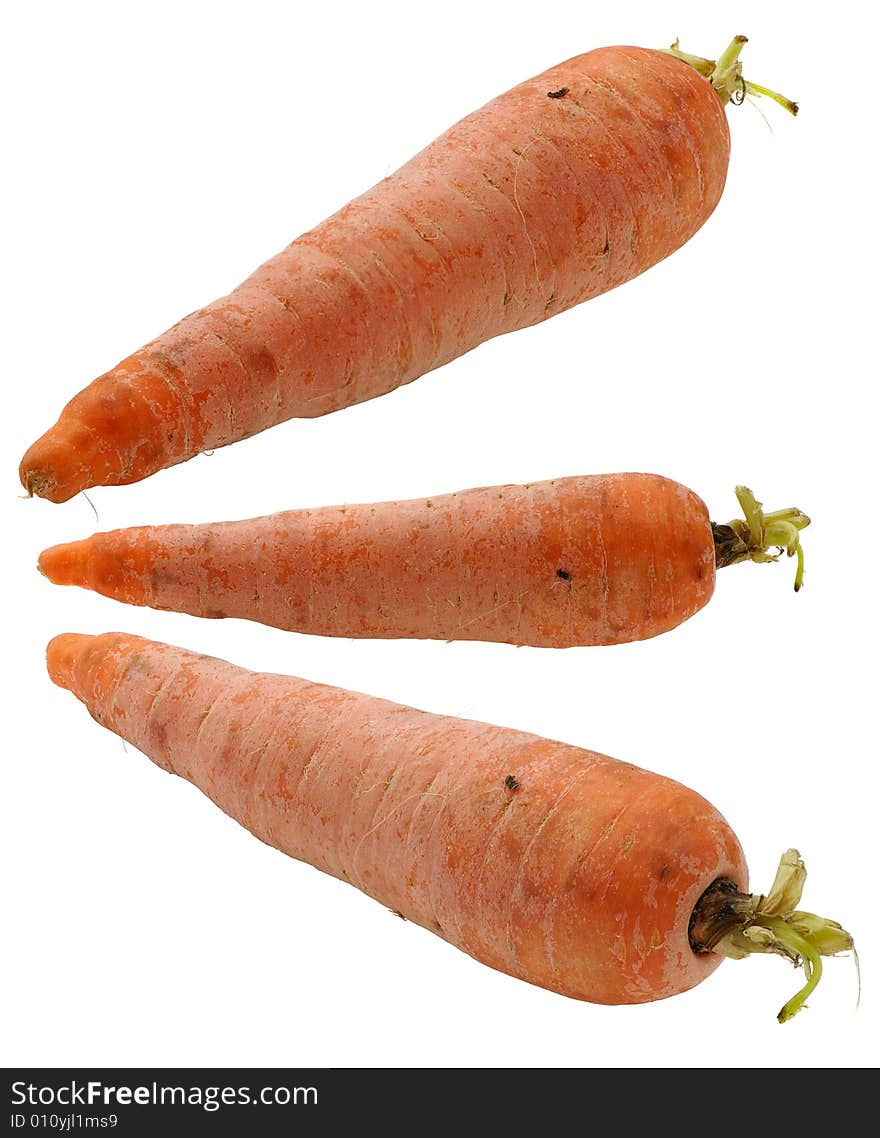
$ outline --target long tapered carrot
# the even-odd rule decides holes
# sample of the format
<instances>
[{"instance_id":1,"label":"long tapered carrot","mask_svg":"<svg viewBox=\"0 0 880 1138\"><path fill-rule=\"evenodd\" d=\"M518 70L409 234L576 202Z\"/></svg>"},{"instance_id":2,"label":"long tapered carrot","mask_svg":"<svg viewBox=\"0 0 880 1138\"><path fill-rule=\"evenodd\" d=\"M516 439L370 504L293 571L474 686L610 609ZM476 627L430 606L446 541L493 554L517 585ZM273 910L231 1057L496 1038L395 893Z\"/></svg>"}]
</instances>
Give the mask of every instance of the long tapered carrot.
<instances>
[{"instance_id":1,"label":"long tapered carrot","mask_svg":"<svg viewBox=\"0 0 880 1138\"><path fill-rule=\"evenodd\" d=\"M796 508L765 514L746 488L738 488L747 519L724 526L713 525L701 498L677 482L654 474L625 473L483 488L418 500L292 511L237 522L126 528L49 548L40 555L39 568L54 583L84 586L121 601L209 617L240 617L299 632L345 637L469 639L553 647L618 643L651 637L677 626L707 603L714 590L716 568L744 559L773 560L779 546L800 557L799 531L809 520Z\"/></svg>"},{"instance_id":2,"label":"long tapered carrot","mask_svg":"<svg viewBox=\"0 0 880 1138\"><path fill-rule=\"evenodd\" d=\"M532 325L631 279L675 251L701 227L720 199L728 165L729 137L724 104L746 91L738 56L745 37L737 37L717 63L681 53L622 47L602 48L569 60L517 86L458 123L396 172L262 265L231 294L193 313L83 389L65 407L57 423L25 453L19 475L28 493L61 502L90 486L131 482L294 417L315 417L389 392L497 335Z\"/></svg>"},{"instance_id":3,"label":"long tapered carrot","mask_svg":"<svg viewBox=\"0 0 880 1138\"><path fill-rule=\"evenodd\" d=\"M774 951L804 963L809 983L779 1014L792 1016L821 975L821 955L847 950L853 943L839 925L796 910L805 872L798 856L789 850L776 885L766 897L746 894L747 869L740 844L722 816L698 794L671 780L596 753L514 730L426 713L375 698L286 676L256 674L186 650L119 633L96 636L64 634L50 642L46 661L53 682L71 690L101 724L133 743L157 764L195 784L228 814L270 845L351 884L493 968L567 996L609 1004L647 1002L688 990L712 972L722 957Z\"/></svg>"}]
</instances>

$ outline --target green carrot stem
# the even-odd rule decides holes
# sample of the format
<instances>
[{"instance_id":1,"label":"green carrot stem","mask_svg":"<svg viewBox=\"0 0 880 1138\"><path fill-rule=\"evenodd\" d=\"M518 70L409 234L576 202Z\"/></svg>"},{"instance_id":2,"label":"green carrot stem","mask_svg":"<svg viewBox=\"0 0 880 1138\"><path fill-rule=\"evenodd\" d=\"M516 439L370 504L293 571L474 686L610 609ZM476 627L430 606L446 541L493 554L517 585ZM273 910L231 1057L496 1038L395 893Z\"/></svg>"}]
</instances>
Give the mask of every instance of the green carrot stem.
<instances>
[{"instance_id":1,"label":"green carrot stem","mask_svg":"<svg viewBox=\"0 0 880 1138\"><path fill-rule=\"evenodd\" d=\"M700 898L691 916L690 929L691 947L697 953L714 952L737 960L754 953L776 953L804 970L806 981L802 988L784 1004L777 1017L780 1023L788 1022L800 1010L819 984L823 971L821 957L855 950L852 938L837 922L797 909L806 879L806 868L797 850L789 849L783 855L771 890L766 896L740 893L732 882L722 878L712 884Z\"/></svg>"},{"instance_id":2,"label":"green carrot stem","mask_svg":"<svg viewBox=\"0 0 880 1138\"><path fill-rule=\"evenodd\" d=\"M740 53L747 42L747 36L735 36L716 61L681 51L678 39L666 51L695 69L709 81L724 104L731 102L737 104L742 103L747 95L756 95L770 98L792 115L798 114L798 104L787 97L743 77Z\"/></svg>"},{"instance_id":3,"label":"green carrot stem","mask_svg":"<svg viewBox=\"0 0 880 1138\"><path fill-rule=\"evenodd\" d=\"M799 533L811 523L809 517L795 507L769 512L764 512L762 503L757 500L751 490L744 486L737 486L736 494L745 519L736 519L725 525L712 524L716 553L716 567L721 568L747 560L762 563L778 560L783 552L798 559L794 585L795 591L799 591L803 584L804 570L804 557Z\"/></svg>"}]
</instances>

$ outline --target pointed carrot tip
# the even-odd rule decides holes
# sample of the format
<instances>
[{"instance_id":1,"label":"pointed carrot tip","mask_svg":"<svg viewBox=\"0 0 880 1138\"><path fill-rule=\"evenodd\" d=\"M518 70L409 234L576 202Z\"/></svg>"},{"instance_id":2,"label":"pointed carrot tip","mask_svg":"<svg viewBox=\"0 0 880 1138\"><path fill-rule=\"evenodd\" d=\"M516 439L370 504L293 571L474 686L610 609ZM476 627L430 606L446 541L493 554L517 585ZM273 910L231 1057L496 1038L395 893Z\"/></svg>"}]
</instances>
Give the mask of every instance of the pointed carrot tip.
<instances>
[{"instance_id":1,"label":"pointed carrot tip","mask_svg":"<svg viewBox=\"0 0 880 1138\"><path fill-rule=\"evenodd\" d=\"M87 557L83 542L59 543L40 552L37 565L40 572L53 584L64 585L83 584Z\"/></svg>"},{"instance_id":2,"label":"pointed carrot tip","mask_svg":"<svg viewBox=\"0 0 880 1138\"><path fill-rule=\"evenodd\" d=\"M37 496L55 503L66 502L105 477L104 469L109 461L104 452L109 448L102 434L87 430L75 421L69 421L63 418L27 449L19 465L19 478L28 496Z\"/></svg>"},{"instance_id":3,"label":"pointed carrot tip","mask_svg":"<svg viewBox=\"0 0 880 1138\"><path fill-rule=\"evenodd\" d=\"M52 432L48 432L29 447L21 460L19 467L19 478L28 498L39 497L57 503L63 502L74 496L81 488L76 484L66 485L59 479L56 461L55 445L53 441L53 433L58 429L54 428Z\"/></svg>"},{"instance_id":4,"label":"pointed carrot tip","mask_svg":"<svg viewBox=\"0 0 880 1138\"><path fill-rule=\"evenodd\" d=\"M29 499L35 496L51 498L54 489L52 478L29 467L26 462L27 456L19 468L20 481Z\"/></svg>"},{"instance_id":5,"label":"pointed carrot tip","mask_svg":"<svg viewBox=\"0 0 880 1138\"><path fill-rule=\"evenodd\" d=\"M37 469L27 463L27 455L19 468L19 478L28 498L39 497L55 503L63 503L76 495L82 488L76 485L69 487L60 486L54 473L46 469Z\"/></svg>"},{"instance_id":6,"label":"pointed carrot tip","mask_svg":"<svg viewBox=\"0 0 880 1138\"><path fill-rule=\"evenodd\" d=\"M83 649L95 638L86 634L64 633L53 638L47 646L46 655L47 670L52 681L58 686L75 691L74 675L77 663L81 657Z\"/></svg>"}]
</instances>

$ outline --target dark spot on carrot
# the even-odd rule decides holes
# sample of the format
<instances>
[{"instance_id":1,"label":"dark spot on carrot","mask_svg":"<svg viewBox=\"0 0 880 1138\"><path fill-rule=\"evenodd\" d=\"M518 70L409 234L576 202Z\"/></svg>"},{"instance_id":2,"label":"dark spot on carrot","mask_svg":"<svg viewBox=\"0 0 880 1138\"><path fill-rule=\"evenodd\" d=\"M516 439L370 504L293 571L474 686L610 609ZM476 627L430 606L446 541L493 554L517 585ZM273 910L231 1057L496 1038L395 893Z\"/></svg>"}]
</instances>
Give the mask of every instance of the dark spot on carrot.
<instances>
[{"instance_id":1,"label":"dark spot on carrot","mask_svg":"<svg viewBox=\"0 0 880 1138\"><path fill-rule=\"evenodd\" d=\"M602 255L608 255L610 251L610 243L608 238L606 236L606 241L602 251Z\"/></svg>"},{"instance_id":2,"label":"dark spot on carrot","mask_svg":"<svg viewBox=\"0 0 880 1138\"><path fill-rule=\"evenodd\" d=\"M669 865L665 865L661 867L658 875L660 880L662 881L666 880L670 873L671 869Z\"/></svg>"},{"instance_id":3,"label":"dark spot on carrot","mask_svg":"<svg viewBox=\"0 0 880 1138\"><path fill-rule=\"evenodd\" d=\"M556 576L560 579L566 581L571 581L573 575L568 571L562 568L558 568L556 572Z\"/></svg>"},{"instance_id":4,"label":"dark spot on carrot","mask_svg":"<svg viewBox=\"0 0 880 1138\"><path fill-rule=\"evenodd\" d=\"M564 86L555 91L547 92L548 97L554 99L558 99L563 97L568 94L570 89Z\"/></svg>"},{"instance_id":5,"label":"dark spot on carrot","mask_svg":"<svg viewBox=\"0 0 880 1138\"><path fill-rule=\"evenodd\" d=\"M397 917L406 922L408 919L404 914L397 910L391 909L390 912Z\"/></svg>"},{"instance_id":6,"label":"dark spot on carrot","mask_svg":"<svg viewBox=\"0 0 880 1138\"><path fill-rule=\"evenodd\" d=\"M508 774L505 779L505 785L509 790L514 791L518 789L520 785L518 781L514 775Z\"/></svg>"}]
</instances>

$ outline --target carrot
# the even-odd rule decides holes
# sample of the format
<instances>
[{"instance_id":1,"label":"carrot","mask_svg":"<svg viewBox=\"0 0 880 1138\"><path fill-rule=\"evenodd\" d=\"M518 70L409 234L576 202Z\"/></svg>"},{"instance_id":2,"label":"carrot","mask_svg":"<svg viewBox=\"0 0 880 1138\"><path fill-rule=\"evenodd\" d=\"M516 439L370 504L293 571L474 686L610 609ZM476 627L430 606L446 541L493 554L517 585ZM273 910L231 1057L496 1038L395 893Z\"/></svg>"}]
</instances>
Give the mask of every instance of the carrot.
<instances>
[{"instance_id":1,"label":"carrot","mask_svg":"<svg viewBox=\"0 0 880 1138\"><path fill-rule=\"evenodd\" d=\"M765 898L746 895L747 868L739 842L722 815L700 796L676 782L593 752L510 729L427 713L356 693L291 677L248 672L225 662L123 633L96 636L65 634L52 639L46 656L50 677L80 698L97 721L135 745L160 766L189 780L265 843L355 886L399 914L496 969L569 997L607 1004L647 1002L688 990L709 975L724 956L771 950L805 963L809 983L780 1013L789 1018L818 981L822 954L844 951L853 944L839 925L796 911L804 876L801 860L790 850L780 886Z\"/></svg>"},{"instance_id":2,"label":"carrot","mask_svg":"<svg viewBox=\"0 0 880 1138\"><path fill-rule=\"evenodd\" d=\"M749 490L737 488L747 519L724 526L711 524L706 506L694 492L672 480L653 474L625 473L483 488L421 500L291 511L237 522L128 528L52 547L39 557L39 568L53 583L79 585L124 602L208 617L240 617L299 632L343 637L468 639L552 647L610 644L648 638L671 629L697 612L713 595L716 567L747 559L774 560L778 546L799 557L795 586L803 579L799 531L810 520L795 508L765 515Z\"/></svg>"},{"instance_id":3,"label":"carrot","mask_svg":"<svg viewBox=\"0 0 880 1138\"><path fill-rule=\"evenodd\" d=\"M738 37L716 63L680 53L611 46L576 57L524 82L461 121L392 175L284 249L226 297L199 309L80 391L65 407L57 423L27 451L19 468L26 491L61 503L90 486L130 483L203 452L240 440L293 417L315 417L384 394L454 359L490 338L541 321L637 276L679 248L709 218L723 191L730 150L724 103L758 87L744 83L738 56L746 37Z\"/></svg>"}]
</instances>

